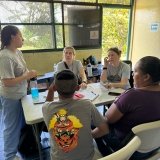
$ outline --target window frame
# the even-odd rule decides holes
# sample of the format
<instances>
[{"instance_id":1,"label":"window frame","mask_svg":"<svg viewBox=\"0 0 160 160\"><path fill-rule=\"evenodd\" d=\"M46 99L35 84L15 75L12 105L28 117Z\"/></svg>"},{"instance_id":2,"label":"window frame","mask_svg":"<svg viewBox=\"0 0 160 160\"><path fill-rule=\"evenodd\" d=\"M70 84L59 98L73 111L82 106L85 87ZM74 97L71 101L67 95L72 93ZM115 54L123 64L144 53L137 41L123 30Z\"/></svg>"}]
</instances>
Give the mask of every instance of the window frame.
<instances>
[{"instance_id":1,"label":"window frame","mask_svg":"<svg viewBox=\"0 0 160 160\"><path fill-rule=\"evenodd\" d=\"M134 0L129 0L131 1L130 5L118 4L114 4L98 3L98 0L95 0L95 2L79 2L63 1L45 0L17 0L15 1L26 2L38 2L49 3L50 7L51 21L51 23L0 23L0 31L1 29L1 25L17 25L15 26L22 25L51 25L52 31L54 32L53 41L54 42L53 46L55 46L55 48L45 49L27 50L23 50L23 53L38 53L45 52L62 51L63 49L63 47L61 48L57 48L56 41L56 33L55 26L58 25L62 25L63 41L63 46L66 46L65 45L65 26L66 24L64 22L64 10L63 6L66 5L74 5L91 6L96 6L100 7L101 10L100 21L99 45L95 46L83 46L75 47L75 49L87 50L92 49L100 49L102 45L102 20L103 12L102 14L103 7L112 8L121 8L130 9L129 25L128 30L128 40L127 45L128 43L127 52L127 59L128 57L128 53L130 49L130 42L131 30L132 20L133 8ZM58 3L61 4L62 10L62 23L56 23L54 20L54 3ZM12 0L7 0L10 1L14 1Z\"/></svg>"}]
</instances>

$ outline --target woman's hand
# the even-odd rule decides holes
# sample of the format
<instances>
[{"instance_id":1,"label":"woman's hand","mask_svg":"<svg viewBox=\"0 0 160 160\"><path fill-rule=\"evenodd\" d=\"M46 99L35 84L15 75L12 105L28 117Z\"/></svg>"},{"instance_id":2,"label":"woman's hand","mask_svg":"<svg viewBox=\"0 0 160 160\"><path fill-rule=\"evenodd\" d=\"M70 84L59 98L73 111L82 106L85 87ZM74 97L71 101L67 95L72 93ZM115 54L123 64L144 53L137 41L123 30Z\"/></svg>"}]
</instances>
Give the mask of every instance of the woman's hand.
<instances>
[{"instance_id":1,"label":"woman's hand","mask_svg":"<svg viewBox=\"0 0 160 160\"><path fill-rule=\"evenodd\" d=\"M87 83L86 82L82 82L80 85L81 88L83 89L87 88Z\"/></svg>"},{"instance_id":2,"label":"woman's hand","mask_svg":"<svg viewBox=\"0 0 160 160\"><path fill-rule=\"evenodd\" d=\"M25 76L27 80L32 78L37 77L37 71L35 70L30 70L32 71L28 71L24 73L24 77Z\"/></svg>"},{"instance_id":3,"label":"woman's hand","mask_svg":"<svg viewBox=\"0 0 160 160\"><path fill-rule=\"evenodd\" d=\"M107 67L109 63L109 59L110 58L106 57L104 59L104 67Z\"/></svg>"},{"instance_id":4,"label":"woman's hand","mask_svg":"<svg viewBox=\"0 0 160 160\"><path fill-rule=\"evenodd\" d=\"M105 88L110 89L113 87L113 83L109 83L107 81L104 85Z\"/></svg>"}]
</instances>

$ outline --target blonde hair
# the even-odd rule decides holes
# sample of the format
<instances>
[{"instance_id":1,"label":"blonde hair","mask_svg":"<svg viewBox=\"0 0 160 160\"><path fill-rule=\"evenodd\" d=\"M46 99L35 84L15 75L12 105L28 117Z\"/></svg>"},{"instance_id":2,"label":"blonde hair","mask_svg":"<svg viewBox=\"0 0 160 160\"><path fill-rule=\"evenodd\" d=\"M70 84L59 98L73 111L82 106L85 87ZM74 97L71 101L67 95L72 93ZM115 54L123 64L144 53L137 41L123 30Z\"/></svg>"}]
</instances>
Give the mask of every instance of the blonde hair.
<instances>
[{"instance_id":1,"label":"blonde hair","mask_svg":"<svg viewBox=\"0 0 160 160\"><path fill-rule=\"evenodd\" d=\"M66 53L64 52L68 49L71 49L74 56L74 60L75 59L75 55L76 53L74 47L68 46L66 46L63 50L63 60L65 60L64 54Z\"/></svg>"}]
</instances>

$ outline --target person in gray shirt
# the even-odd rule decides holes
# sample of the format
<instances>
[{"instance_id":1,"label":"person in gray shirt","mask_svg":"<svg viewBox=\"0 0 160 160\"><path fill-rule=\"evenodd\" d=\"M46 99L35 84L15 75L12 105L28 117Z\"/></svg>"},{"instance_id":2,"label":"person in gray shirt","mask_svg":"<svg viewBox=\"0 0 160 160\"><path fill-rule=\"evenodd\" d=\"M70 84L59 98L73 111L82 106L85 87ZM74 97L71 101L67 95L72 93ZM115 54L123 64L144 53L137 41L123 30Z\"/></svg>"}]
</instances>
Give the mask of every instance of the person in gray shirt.
<instances>
[{"instance_id":1,"label":"person in gray shirt","mask_svg":"<svg viewBox=\"0 0 160 160\"><path fill-rule=\"evenodd\" d=\"M77 76L75 76L73 72L69 70L63 70L57 74L54 80L49 89L45 104L44 104L42 109L44 120L49 131L50 136L51 150L51 159L54 160L93 160L94 155L94 151L93 138L101 137L104 134L109 132L108 127L104 120L104 118L99 112L96 108L91 102L90 100L84 99L74 99L74 92L80 88L78 84ZM59 96L59 101L54 101L54 92L57 91ZM97 127L93 130L91 130L91 124Z\"/></svg>"},{"instance_id":2,"label":"person in gray shirt","mask_svg":"<svg viewBox=\"0 0 160 160\"><path fill-rule=\"evenodd\" d=\"M16 156L17 152L17 149L19 141L20 135L21 130L25 123L24 118L21 102L21 98L27 94L27 80L36 76L37 74L35 70L33 70L29 71L26 66L26 64L22 54L17 48L23 47L22 46L24 41L21 33L17 27L13 26L7 26L2 29L1 34L1 40L0 63L0 100L2 107L2 118L4 125L3 135L4 137L4 156L5 160L15 160L20 159Z\"/></svg>"},{"instance_id":3,"label":"person in gray shirt","mask_svg":"<svg viewBox=\"0 0 160 160\"><path fill-rule=\"evenodd\" d=\"M65 69L68 69L72 71L79 79L79 83L82 88L86 88L87 86L87 80L83 65L82 64L80 60L75 60L75 49L72 47L65 47L63 51L63 60L57 64L57 72L61 71Z\"/></svg>"},{"instance_id":4,"label":"person in gray shirt","mask_svg":"<svg viewBox=\"0 0 160 160\"><path fill-rule=\"evenodd\" d=\"M114 87L115 88L121 88L126 89L130 88L129 80L130 76L130 70L131 70L128 64L125 63L121 61L120 62L121 52L117 47L113 47L108 50L108 55L104 60L104 65L100 80L104 85L106 88L110 88Z\"/></svg>"}]
</instances>

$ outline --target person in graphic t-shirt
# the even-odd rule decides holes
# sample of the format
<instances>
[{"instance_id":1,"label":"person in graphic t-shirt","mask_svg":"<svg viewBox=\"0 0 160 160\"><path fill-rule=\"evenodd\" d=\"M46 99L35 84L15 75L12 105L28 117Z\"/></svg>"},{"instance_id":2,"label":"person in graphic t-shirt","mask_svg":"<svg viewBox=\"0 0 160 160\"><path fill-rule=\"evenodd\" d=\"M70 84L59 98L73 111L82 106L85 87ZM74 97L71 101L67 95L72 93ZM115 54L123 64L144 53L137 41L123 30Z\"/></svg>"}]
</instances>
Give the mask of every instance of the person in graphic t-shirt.
<instances>
[{"instance_id":1,"label":"person in graphic t-shirt","mask_svg":"<svg viewBox=\"0 0 160 160\"><path fill-rule=\"evenodd\" d=\"M107 124L105 122L104 118L95 107L90 100L78 99L74 99L73 96L76 90L80 88L78 84L77 76L73 72L69 70L64 70L57 73L56 77L55 77L54 81L49 88L48 94L45 103L42 108L44 120L48 129L51 138L50 143L51 141L51 160L76 160L74 159L82 160L93 160L94 152L93 137L96 138L101 136L109 132ZM54 101L53 97L56 90L59 96L59 101ZM97 127L93 130L91 130L91 124Z\"/></svg>"}]
</instances>

